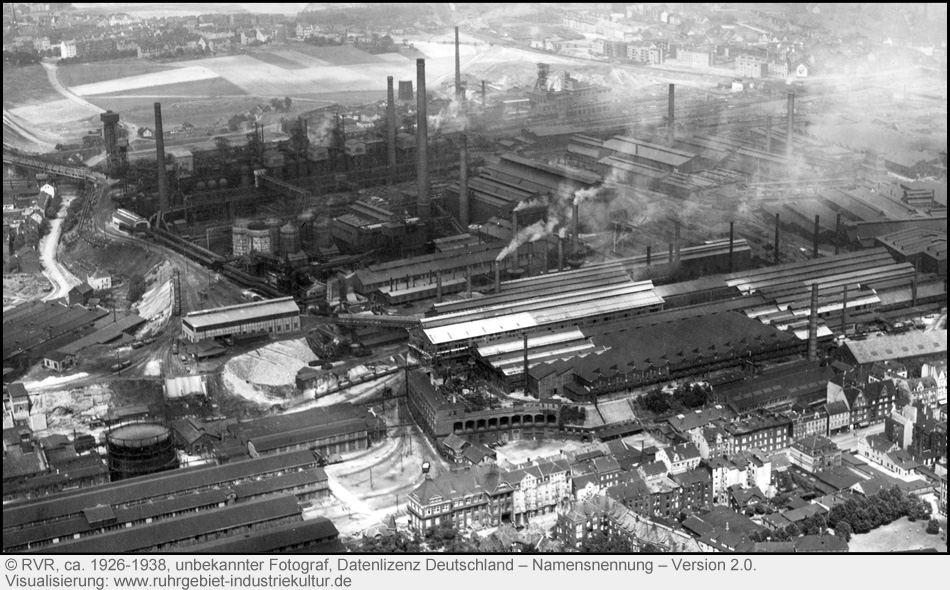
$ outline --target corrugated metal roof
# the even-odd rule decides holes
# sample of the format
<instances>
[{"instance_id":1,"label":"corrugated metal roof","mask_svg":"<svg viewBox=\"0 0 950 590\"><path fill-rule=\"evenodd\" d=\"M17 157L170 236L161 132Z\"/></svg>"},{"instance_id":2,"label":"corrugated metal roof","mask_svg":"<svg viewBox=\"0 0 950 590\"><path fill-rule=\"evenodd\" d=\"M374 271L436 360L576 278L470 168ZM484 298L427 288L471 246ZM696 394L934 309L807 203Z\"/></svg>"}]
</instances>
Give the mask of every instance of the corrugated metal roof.
<instances>
[{"instance_id":1,"label":"corrugated metal roof","mask_svg":"<svg viewBox=\"0 0 950 590\"><path fill-rule=\"evenodd\" d=\"M299 308L291 296L276 299L254 302L188 313L183 320L187 322L196 329L211 326L222 323L238 321L250 322L268 316L287 313L299 313Z\"/></svg>"}]
</instances>

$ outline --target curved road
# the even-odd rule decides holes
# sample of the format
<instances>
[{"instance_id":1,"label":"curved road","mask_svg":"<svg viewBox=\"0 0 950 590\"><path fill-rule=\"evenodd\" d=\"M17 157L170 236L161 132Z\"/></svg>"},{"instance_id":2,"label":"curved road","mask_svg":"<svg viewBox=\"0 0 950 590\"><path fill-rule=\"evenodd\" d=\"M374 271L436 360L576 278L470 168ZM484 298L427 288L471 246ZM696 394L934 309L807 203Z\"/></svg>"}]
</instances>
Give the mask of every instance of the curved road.
<instances>
[{"instance_id":1,"label":"curved road","mask_svg":"<svg viewBox=\"0 0 950 590\"><path fill-rule=\"evenodd\" d=\"M50 232L41 240L40 249L40 258L44 269L43 273L53 285L53 290L42 299L48 301L68 296L69 289L82 282L56 260L56 253L61 233L61 225L68 209L71 199L63 201L56 219L50 221Z\"/></svg>"}]
</instances>

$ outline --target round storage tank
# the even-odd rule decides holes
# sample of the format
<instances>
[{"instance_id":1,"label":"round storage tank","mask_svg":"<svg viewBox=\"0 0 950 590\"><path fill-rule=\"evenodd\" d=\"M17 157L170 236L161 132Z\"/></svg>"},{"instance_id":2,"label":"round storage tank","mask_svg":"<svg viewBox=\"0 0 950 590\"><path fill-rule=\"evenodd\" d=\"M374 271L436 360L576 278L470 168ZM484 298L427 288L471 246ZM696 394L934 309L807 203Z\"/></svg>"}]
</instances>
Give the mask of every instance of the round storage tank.
<instances>
[{"instance_id":1,"label":"round storage tank","mask_svg":"<svg viewBox=\"0 0 950 590\"><path fill-rule=\"evenodd\" d=\"M106 434L106 443L111 481L116 481L178 468L178 457L173 445L172 433L165 425L154 422L137 422L115 427Z\"/></svg>"}]
</instances>

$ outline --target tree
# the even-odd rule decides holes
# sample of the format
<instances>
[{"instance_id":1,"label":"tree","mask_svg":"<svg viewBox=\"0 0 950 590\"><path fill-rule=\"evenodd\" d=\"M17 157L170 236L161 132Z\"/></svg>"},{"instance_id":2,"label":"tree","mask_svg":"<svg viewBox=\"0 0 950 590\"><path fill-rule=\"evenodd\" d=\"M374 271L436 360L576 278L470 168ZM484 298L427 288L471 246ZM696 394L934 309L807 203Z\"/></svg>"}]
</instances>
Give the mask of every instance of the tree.
<instances>
[{"instance_id":1,"label":"tree","mask_svg":"<svg viewBox=\"0 0 950 590\"><path fill-rule=\"evenodd\" d=\"M397 531L392 535L387 537L371 538L364 538L361 544L360 551L370 553L416 553L421 551L421 545L419 537L402 531Z\"/></svg>"},{"instance_id":2,"label":"tree","mask_svg":"<svg viewBox=\"0 0 950 590\"><path fill-rule=\"evenodd\" d=\"M138 274L132 276L129 281L128 297L129 303L135 303L141 299L146 290L145 280L143 276Z\"/></svg>"},{"instance_id":3,"label":"tree","mask_svg":"<svg viewBox=\"0 0 950 590\"><path fill-rule=\"evenodd\" d=\"M928 522L926 529L926 533L933 535L939 534L940 530L940 526L939 522L935 519L931 518Z\"/></svg>"},{"instance_id":4,"label":"tree","mask_svg":"<svg viewBox=\"0 0 950 590\"><path fill-rule=\"evenodd\" d=\"M40 223L38 227L38 240L42 238L49 233L50 229L50 223L48 219L44 218Z\"/></svg>"},{"instance_id":5,"label":"tree","mask_svg":"<svg viewBox=\"0 0 950 590\"><path fill-rule=\"evenodd\" d=\"M850 541L852 534L852 527L848 522L842 521L835 526L835 535L842 539L846 542Z\"/></svg>"},{"instance_id":6,"label":"tree","mask_svg":"<svg viewBox=\"0 0 950 590\"><path fill-rule=\"evenodd\" d=\"M608 535L602 530L591 531L583 541L579 549L581 553L629 553L631 550L631 544L625 539L623 539L616 535L612 536Z\"/></svg>"},{"instance_id":7,"label":"tree","mask_svg":"<svg viewBox=\"0 0 950 590\"><path fill-rule=\"evenodd\" d=\"M285 96L284 101L283 99L284 106L284 110L290 110L290 109L292 105L292 100L289 96Z\"/></svg>"},{"instance_id":8,"label":"tree","mask_svg":"<svg viewBox=\"0 0 950 590\"><path fill-rule=\"evenodd\" d=\"M790 523L785 529L786 534L790 537L796 537L801 535L801 531L795 523Z\"/></svg>"}]
</instances>

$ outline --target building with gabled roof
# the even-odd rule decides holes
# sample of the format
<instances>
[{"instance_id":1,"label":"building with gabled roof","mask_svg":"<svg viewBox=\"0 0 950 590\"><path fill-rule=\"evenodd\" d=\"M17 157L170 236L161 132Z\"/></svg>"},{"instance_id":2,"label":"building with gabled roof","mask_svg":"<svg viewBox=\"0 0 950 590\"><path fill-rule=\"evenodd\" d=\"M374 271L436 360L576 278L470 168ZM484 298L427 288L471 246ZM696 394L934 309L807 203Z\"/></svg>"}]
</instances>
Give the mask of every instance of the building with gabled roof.
<instances>
[{"instance_id":1,"label":"building with gabled roof","mask_svg":"<svg viewBox=\"0 0 950 590\"><path fill-rule=\"evenodd\" d=\"M795 441L792 445L790 451L790 459L791 463L810 473L820 470L841 466L841 451L832 440L817 434L813 434Z\"/></svg>"}]
</instances>

